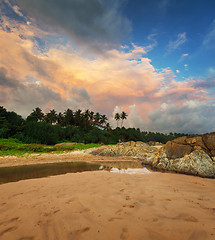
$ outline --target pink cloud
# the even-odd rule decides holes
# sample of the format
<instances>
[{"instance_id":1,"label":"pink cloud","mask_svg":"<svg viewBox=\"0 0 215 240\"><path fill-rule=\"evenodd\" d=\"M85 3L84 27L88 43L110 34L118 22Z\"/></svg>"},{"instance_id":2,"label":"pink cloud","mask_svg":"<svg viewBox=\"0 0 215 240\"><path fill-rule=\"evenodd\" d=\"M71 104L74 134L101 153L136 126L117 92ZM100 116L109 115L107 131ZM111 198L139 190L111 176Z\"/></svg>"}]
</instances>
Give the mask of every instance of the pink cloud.
<instances>
[{"instance_id":1,"label":"pink cloud","mask_svg":"<svg viewBox=\"0 0 215 240\"><path fill-rule=\"evenodd\" d=\"M50 46L45 55L41 55L39 52L35 51L35 46L32 38L37 32L32 25L27 25L21 30L28 33L26 38L20 39L18 30L8 33L0 29L0 52L1 58L0 67L5 69L7 79L11 79L20 85L14 87L2 85L1 88L2 93L8 97L4 99L0 98L0 104L14 108L18 107L21 113L31 108L36 104L41 104L41 108L56 107L62 111L67 107L74 108L89 108L101 111L107 114L111 114L116 105L124 107L125 110L130 111L129 105L135 105L141 117L147 119L148 112L155 109L165 102L173 102L177 104L183 104L184 101L195 99L201 101L208 101L207 92L199 89L193 85L193 80L189 80L181 82L176 81L174 74L169 68L158 70L154 68L149 58L145 57L146 51L144 47L133 45L132 49L123 48L110 50L104 55L95 56L95 59L88 58L75 51L71 46ZM41 95L34 91L34 96L43 99L43 102L32 99L28 95L28 101L20 100L10 95L15 92L19 92L16 96L22 96L22 89L28 91L33 86L39 91L40 88ZM39 37L43 36L43 32L39 32ZM74 89L78 90L74 94Z\"/></svg>"}]
</instances>

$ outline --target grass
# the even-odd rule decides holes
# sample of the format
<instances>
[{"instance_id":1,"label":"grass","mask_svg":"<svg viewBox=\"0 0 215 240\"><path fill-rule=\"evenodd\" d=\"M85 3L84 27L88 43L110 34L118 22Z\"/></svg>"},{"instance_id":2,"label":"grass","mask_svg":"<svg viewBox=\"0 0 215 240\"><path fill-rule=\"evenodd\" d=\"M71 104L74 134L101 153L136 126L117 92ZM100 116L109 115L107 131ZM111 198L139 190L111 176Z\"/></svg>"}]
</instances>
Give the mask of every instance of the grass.
<instances>
[{"instance_id":1,"label":"grass","mask_svg":"<svg viewBox=\"0 0 215 240\"><path fill-rule=\"evenodd\" d=\"M85 144L77 143L69 145L51 146L39 144L25 144L20 141L16 139L11 138L9 139L0 139L0 156L23 156L24 154L41 153L59 153L78 150L83 150L95 147L98 147L102 145L90 143L92 144Z\"/></svg>"}]
</instances>

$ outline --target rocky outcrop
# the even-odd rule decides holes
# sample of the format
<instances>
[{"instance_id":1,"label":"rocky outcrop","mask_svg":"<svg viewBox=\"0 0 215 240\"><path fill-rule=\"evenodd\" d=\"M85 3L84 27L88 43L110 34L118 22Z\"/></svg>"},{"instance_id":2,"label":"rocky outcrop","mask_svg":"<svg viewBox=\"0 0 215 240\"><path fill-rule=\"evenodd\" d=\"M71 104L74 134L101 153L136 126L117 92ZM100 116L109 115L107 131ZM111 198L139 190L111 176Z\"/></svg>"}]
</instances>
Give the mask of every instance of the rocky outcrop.
<instances>
[{"instance_id":1,"label":"rocky outcrop","mask_svg":"<svg viewBox=\"0 0 215 240\"><path fill-rule=\"evenodd\" d=\"M196 175L203 177L215 177L215 133L208 133L203 135L187 136L182 137L168 142L160 149L159 149L153 162L152 167L157 169L189 174Z\"/></svg>"},{"instance_id":2,"label":"rocky outcrop","mask_svg":"<svg viewBox=\"0 0 215 240\"><path fill-rule=\"evenodd\" d=\"M168 142L162 147L158 149L156 147L152 147L145 143L141 142L133 142L119 143L115 145L103 146L97 149L92 151L91 154L103 156L128 156L140 159L144 164L152 165L152 168L160 170L171 171L188 174L195 175L203 177L208 177L215 178L215 132L209 134L190 136L184 136Z\"/></svg>"},{"instance_id":3,"label":"rocky outcrop","mask_svg":"<svg viewBox=\"0 0 215 240\"><path fill-rule=\"evenodd\" d=\"M106 156L111 156L115 157L124 156L128 156L138 158L140 159L146 164L152 165L152 163L155 157L155 153L157 152L157 148L153 147L151 147L147 144L142 142L136 142L130 141L132 142L119 143L115 145L102 146L91 152L91 154L95 155Z\"/></svg>"}]
</instances>

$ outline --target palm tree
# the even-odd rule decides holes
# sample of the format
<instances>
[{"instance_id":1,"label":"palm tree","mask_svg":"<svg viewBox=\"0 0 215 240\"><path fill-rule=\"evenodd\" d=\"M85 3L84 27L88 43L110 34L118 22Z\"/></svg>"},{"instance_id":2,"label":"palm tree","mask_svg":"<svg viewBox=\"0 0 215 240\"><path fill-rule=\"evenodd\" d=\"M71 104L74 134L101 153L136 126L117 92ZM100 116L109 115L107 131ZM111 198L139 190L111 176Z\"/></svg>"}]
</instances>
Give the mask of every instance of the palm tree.
<instances>
[{"instance_id":1,"label":"palm tree","mask_svg":"<svg viewBox=\"0 0 215 240\"><path fill-rule=\"evenodd\" d=\"M99 112L97 112L94 117L95 122L100 123L100 120L101 116Z\"/></svg>"},{"instance_id":2,"label":"palm tree","mask_svg":"<svg viewBox=\"0 0 215 240\"><path fill-rule=\"evenodd\" d=\"M94 120L94 112L92 111L90 111L89 116L90 120Z\"/></svg>"},{"instance_id":3,"label":"palm tree","mask_svg":"<svg viewBox=\"0 0 215 240\"><path fill-rule=\"evenodd\" d=\"M105 129L107 130L111 130L111 127L109 123L106 123L106 125Z\"/></svg>"},{"instance_id":4,"label":"palm tree","mask_svg":"<svg viewBox=\"0 0 215 240\"><path fill-rule=\"evenodd\" d=\"M66 126L69 125L74 125L75 121L74 118L74 114L72 110L68 108L65 112L64 110L64 123Z\"/></svg>"},{"instance_id":5,"label":"palm tree","mask_svg":"<svg viewBox=\"0 0 215 240\"><path fill-rule=\"evenodd\" d=\"M34 117L38 120L36 121L42 121L44 118L44 114L40 108L39 107L35 107L37 108L33 109L33 112L29 115Z\"/></svg>"},{"instance_id":6,"label":"palm tree","mask_svg":"<svg viewBox=\"0 0 215 240\"><path fill-rule=\"evenodd\" d=\"M128 118L126 117L128 116L127 113L126 113L123 111L120 116L120 117L122 120L121 125L121 127L122 129L123 121Z\"/></svg>"},{"instance_id":7,"label":"palm tree","mask_svg":"<svg viewBox=\"0 0 215 240\"><path fill-rule=\"evenodd\" d=\"M118 121L119 121L121 117L119 113L116 113L115 115L115 119L117 122L117 128L118 126Z\"/></svg>"},{"instance_id":8,"label":"palm tree","mask_svg":"<svg viewBox=\"0 0 215 240\"><path fill-rule=\"evenodd\" d=\"M65 121L64 120L65 117L64 116L61 112L57 115L57 123L58 125L62 125L63 126Z\"/></svg>"},{"instance_id":9,"label":"palm tree","mask_svg":"<svg viewBox=\"0 0 215 240\"><path fill-rule=\"evenodd\" d=\"M50 111L50 112L45 115L45 120L47 123L51 123L52 124L56 122L58 118L58 116L55 110L53 109L51 110Z\"/></svg>"},{"instance_id":10,"label":"palm tree","mask_svg":"<svg viewBox=\"0 0 215 240\"><path fill-rule=\"evenodd\" d=\"M74 115L75 123L76 126L79 126L82 119L82 110L78 109L75 113Z\"/></svg>"},{"instance_id":11,"label":"palm tree","mask_svg":"<svg viewBox=\"0 0 215 240\"><path fill-rule=\"evenodd\" d=\"M107 123L105 122L109 119L105 116L107 115L101 115L100 120L101 125L102 124Z\"/></svg>"},{"instance_id":12,"label":"palm tree","mask_svg":"<svg viewBox=\"0 0 215 240\"><path fill-rule=\"evenodd\" d=\"M88 108L84 113L84 116L86 120L89 120L90 116L90 112Z\"/></svg>"}]
</instances>

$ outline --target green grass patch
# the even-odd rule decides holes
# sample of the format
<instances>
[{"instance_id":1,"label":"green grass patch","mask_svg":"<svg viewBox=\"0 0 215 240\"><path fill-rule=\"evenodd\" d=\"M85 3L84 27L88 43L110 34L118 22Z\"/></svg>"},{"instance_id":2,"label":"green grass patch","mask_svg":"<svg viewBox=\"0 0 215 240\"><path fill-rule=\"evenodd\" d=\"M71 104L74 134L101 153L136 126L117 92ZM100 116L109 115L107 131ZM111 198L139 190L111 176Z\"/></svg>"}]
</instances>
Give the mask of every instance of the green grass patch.
<instances>
[{"instance_id":1,"label":"green grass patch","mask_svg":"<svg viewBox=\"0 0 215 240\"><path fill-rule=\"evenodd\" d=\"M8 155L15 156L21 156L25 154L40 153L48 153L52 152L55 153L59 153L78 150L83 150L95 147L98 147L102 145L96 144L85 144L77 143L69 145L65 145L53 146L38 144L27 144L23 143L16 139L11 138L9 139L0 139L0 156L10 156Z\"/></svg>"}]
</instances>

